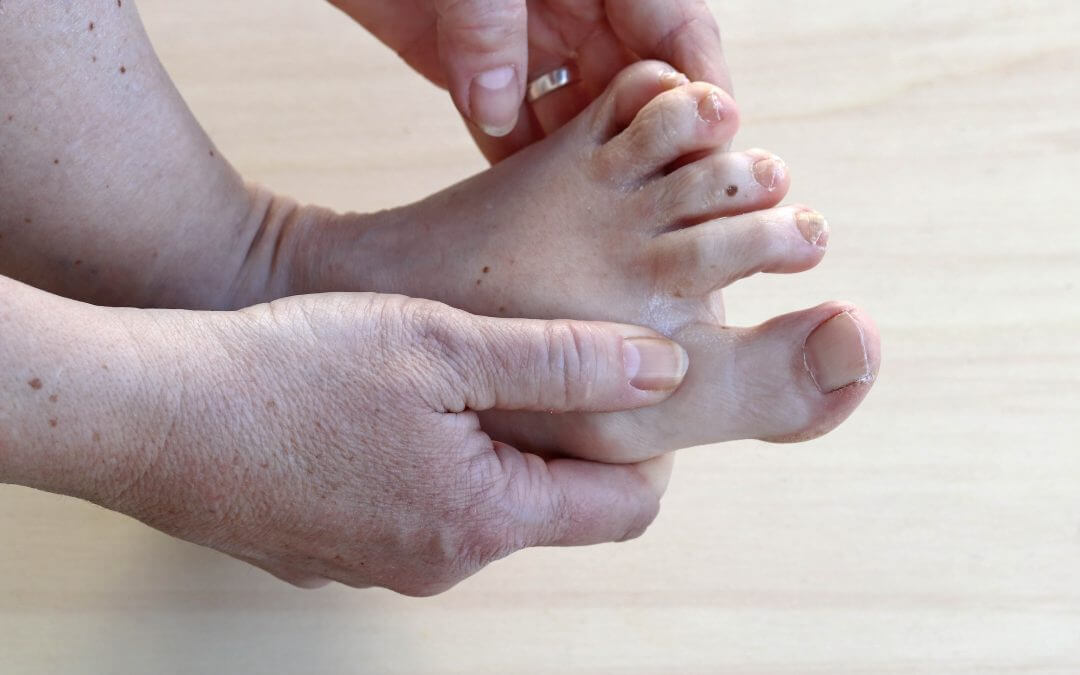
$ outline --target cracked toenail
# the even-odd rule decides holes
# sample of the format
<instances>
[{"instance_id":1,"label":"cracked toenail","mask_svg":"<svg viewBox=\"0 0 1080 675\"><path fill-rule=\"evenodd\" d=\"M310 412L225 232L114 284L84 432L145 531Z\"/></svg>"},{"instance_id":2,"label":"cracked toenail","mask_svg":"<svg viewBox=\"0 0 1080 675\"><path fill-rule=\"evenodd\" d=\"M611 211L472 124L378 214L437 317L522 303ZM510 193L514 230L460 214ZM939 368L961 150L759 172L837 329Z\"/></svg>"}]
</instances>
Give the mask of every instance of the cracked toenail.
<instances>
[{"instance_id":1,"label":"cracked toenail","mask_svg":"<svg viewBox=\"0 0 1080 675\"><path fill-rule=\"evenodd\" d=\"M659 80L661 85L669 89L671 89L688 84L690 81L687 76L680 72L674 71L666 71L660 75Z\"/></svg>"},{"instance_id":2,"label":"cracked toenail","mask_svg":"<svg viewBox=\"0 0 1080 675\"><path fill-rule=\"evenodd\" d=\"M767 158L758 160L753 166L753 173L757 182L768 191L772 192L776 189L782 180L786 165L782 161L774 157Z\"/></svg>"},{"instance_id":3,"label":"cracked toenail","mask_svg":"<svg viewBox=\"0 0 1080 675\"><path fill-rule=\"evenodd\" d=\"M828 241L829 228L826 220L822 214L814 211L800 211L796 216L796 223L798 228L806 240L811 244L820 248L824 248Z\"/></svg>"},{"instance_id":4,"label":"cracked toenail","mask_svg":"<svg viewBox=\"0 0 1080 675\"><path fill-rule=\"evenodd\" d=\"M710 124L716 124L725 120L725 107L722 99L717 92L712 92L699 101L698 110L699 117Z\"/></svg>"},{"instance_id":5,"label":"cracked toenail","mask_svg":"<svg viewBox=\"0 0 1080 675\"><path fill-rule=\"evenodd\" d=\"M820 325L807 339L804 348L804 364L821 393L831 393L860 382L867 382L872 376L862 328L849 312L843 312Z\"/></svg>"},{"instance_id":6,"label":"cracked toenail","mask_svg":"<svg viewBox=\"0 0 1080 675\"><path fill-rule=\"evenodd\" d=\"M688 356L685 350L675 342L661 338L629 338L624 341L624 359L631 386L641 391L670 391L675 389L682 383L688 368Z\"/></svg>"}]
</instances>

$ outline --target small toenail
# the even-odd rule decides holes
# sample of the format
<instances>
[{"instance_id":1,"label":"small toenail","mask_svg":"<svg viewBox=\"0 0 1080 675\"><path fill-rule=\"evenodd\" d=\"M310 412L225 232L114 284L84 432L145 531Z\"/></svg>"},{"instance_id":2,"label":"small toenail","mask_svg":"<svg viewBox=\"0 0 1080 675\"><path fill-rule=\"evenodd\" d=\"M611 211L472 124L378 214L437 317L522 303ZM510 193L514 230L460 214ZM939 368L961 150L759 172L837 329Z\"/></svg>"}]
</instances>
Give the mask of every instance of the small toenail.
<instances>
[{"instance_id":1,"label":"small toenail","mask_svg":"<svg viewBox=\"0 0 1080 675\"><path fill-rule=\"evenodd\" d=\"M624 359L631 386L642 391L671 391L679 387L685 377L689 364L687 352L677 343L661 338L629 338L624 341Z\"/></svg>"},{"instance_id":2,"label":"small toenail","mask_svg":"<svg viewBox=\"0 0 1080 675\"><path fill-rule=\"evenodd\" d=\"M671 89L691 83L690 82L689 78L681 72L673 71L666 71L660 75L659 79L661 86Z\"/></svg>"},{"instance_id":3,"label":"small toenail","mask_svg":"<svg viewBox=\"0 0 1080 675\"><path fill-rule=\"evenodd\" d=\"M800 211L796 216L796 223L798 228L806 240L811 244L820 248L824 248L828 241L829 229L828 224L823 215L815 211Z\"/></svg>"},{"instance_id":4,"label":"small toenail","mask_svg":"<svg viewBox=\"0 0 1080 675\"><path fill-rule=\"evenodd\" d=\"M712 92L700 100L698 108L698 113L701 119L711 124L716 124L724 121L726 117L725 107L722 99L716 92Z\"/></svg>"},{"instance_id":5,"label":"small toenail","mask_svg":"<svg viewBox=\"0 0 1080 675\"><path fill-rule=\"evenodd\" d=\"M843 312L820 325L807 339L804 348L804 363L812 379L822 393L831 393L855 384L868 381L872 376L863 332L859 324L849 312Z\"/></svg>"},{"instance_id":6,"label":"small toenail","mask_svg":"<svg viewBox=\"0 0 1080 675\"><path fill-rule=\"evenodd\" d=\"M777 188L783 177L786 166L783 161L773 157L758 160L753 166L753 173L757 182L768 191L772 192Z\"/></svg>"}]
</instances>

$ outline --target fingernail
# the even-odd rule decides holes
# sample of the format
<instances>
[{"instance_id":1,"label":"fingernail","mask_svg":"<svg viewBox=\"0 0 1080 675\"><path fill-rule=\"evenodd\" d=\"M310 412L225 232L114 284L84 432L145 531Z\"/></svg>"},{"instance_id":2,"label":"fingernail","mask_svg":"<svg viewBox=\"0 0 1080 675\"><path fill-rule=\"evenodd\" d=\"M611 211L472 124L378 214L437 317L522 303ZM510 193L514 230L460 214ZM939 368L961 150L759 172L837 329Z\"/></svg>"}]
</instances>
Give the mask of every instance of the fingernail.
<instances>
[{"instance_id":1,"label":"fingernail","mask_svg":"<svg viewBox=\"0 0 1080 675\"><path fill-rule=\"evenodd\" d=\"M504 66L481 73L473 80L470 95L471 115L473 120L488 136L501 137L508 135L516 127L520 106L520 89L516 69L512 66Z\"/></svg>"},{"instance_id":2,"label":"fingernail","mask_svg":"<svg viewBox=\"0 0 1080 675\"><path fill-rule=\"evenodd\" d=\"M804 347L804 363L821 393L831 393L856 383L866 381L871 377L870 365L861 327L850 313L844 312L821 324L808 338Z\"/></svg>"},{"instance_id":3,"label":"fingernail","mask_svg":"<svg viewBox=\"0 0 1080 675\"><path fill-rule=\"evenodd\" d=\"M796 223L798 228L804 237L810 244L824 248L828 241L829 229L827 221L822 214L814 211L800 211L796 216Z\"/></svg>"},{"instance_id":4,"label":"fingernail","mask_svg":"<svg viewBox=\"0 0 1080 675\"><path fill-rule=\"evenodd\" d=\"M687 76L680 72L674 71L668 71L661 74L659 79L662 86L671 89L689 84L690 80Z\"/></svg>"},{"instance_id":5,"label":"fingernail","mask_svg":"<svg viewBox=\"0 0 1080 675\"><path fill-rule=\"evenodd\" d=\"M699 116L705 121L711 124L716 124L722 122L726 117L726 112L724 102L718 93L712 92L699 101L698 112Z\"/></svg>"},{"instance_id":6,"label":"fingernail","mask_svg":"<svg viewBox=\"0 0 1080 675\"><path fill-rule=\"evenodd\" d=\"M641 391L670 391L679 387L687 372L689 361L686 351L677 343L661 338L629 338L624 341L624 359L631 386Z\"/></svg>"},{"instance_id":7,"label":"fingernail","mask_svg":"<svg viewBox=\"0 0 1080 675\"><path fill-rule=\"evenodd\" d=\"M778 158L772 157L758 160L753 166L753 174L757 182L768 191L774 191L782 180L786 166L784 162Z\"/></svg>"}]
</instances>

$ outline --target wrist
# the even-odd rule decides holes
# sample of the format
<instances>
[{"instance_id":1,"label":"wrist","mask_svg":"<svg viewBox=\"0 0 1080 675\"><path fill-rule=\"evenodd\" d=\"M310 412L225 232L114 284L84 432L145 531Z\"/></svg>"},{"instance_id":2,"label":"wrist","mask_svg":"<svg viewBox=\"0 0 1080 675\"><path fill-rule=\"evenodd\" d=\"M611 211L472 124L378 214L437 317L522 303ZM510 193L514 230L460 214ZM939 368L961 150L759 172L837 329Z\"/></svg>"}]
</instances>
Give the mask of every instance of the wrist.
<instances>
[{"instance_id":1,"label":"wrist","mask_svg":"<svg viewBox=\"0 0 1080 675\"><path fill-rule=\"evenodd\" d=\"M176 377L177 365L152 357L149 312L94 307L54 296L0 277L0 293L9 319L0 354L7 377L5 419L0 428L0 480L103 503L133 484L151 460L178 401L177 390L167 384Z\"/></svg>"}]
</instances>

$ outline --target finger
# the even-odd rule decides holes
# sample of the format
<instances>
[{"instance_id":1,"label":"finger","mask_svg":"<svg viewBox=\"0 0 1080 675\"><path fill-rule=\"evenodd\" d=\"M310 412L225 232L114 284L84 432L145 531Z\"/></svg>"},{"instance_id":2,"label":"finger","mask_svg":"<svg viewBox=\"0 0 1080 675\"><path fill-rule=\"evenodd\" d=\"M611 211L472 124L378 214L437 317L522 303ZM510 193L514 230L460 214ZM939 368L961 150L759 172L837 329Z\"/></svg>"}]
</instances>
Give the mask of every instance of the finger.
<instances>
[{"instance_id":1,"label":"finger","mask_svg":"<svg viewBox=\"0 0 1080 675\"><path fill-rule=\"evenodd\" d=\"M636 60L606 25L594 30L585 46L572 58L565 57L530 55L530 81L570 63L575 71L575 81L538 99L531 104L537 119L546 134L551 134L575 117L603 92L612 80L622 69Z\"/></svg>"},{"instance_id":2,"label":"finger","mask_svg":"<svg viewBox=\"0 0 1080 675\"><path fill-rule=\"evenodd\" d=\"M627 45L642 58L655 58L668 62L694 80L712 83L732 93L733 89L723 52L719 29L713 16L704 0L610 0L608 14L613 30Z\"/></svg>"},{"instance_id":3,"label":"finger","mask_svg":"<svg viewBox=\"0 0 1080 675\"><path fill-rule=\"evenodd\" d=\"M416 345L425 350L434 377L430 378L427 403L440 412L472 410L609 411L630 409L655 404L671 395L683 381L688 367L688 356L681 346L647 329L608 323L485 318L447 308L418 315Z\"/></svg>"},{"instance_id":4,"label":"finger","mask_svg":"<svg viewBox=\"0 0 1080 675\"><path fill-rule=\"evenodd\" d=\"M484 156L493 165L514 154L520 150L544 138L546 135L527 104L522 106L519 116L517 125L509 135L501 137L490 136L477 126L473 124L468 124L468 130Z\"/></svg>"},{"instance_id":5,"label":"finger","mask_svg":"<svg viewBox=\"0 0 1080 675\"><path fill-rule=\"evenodd\" d=\"M502 466L507 487L505 508L515 516L511 526L517 530L516 541L525 546L577 546L629 540L640 536L655 519L671 473L672 454L635 465L612 465L569 459L559 459L547 462L535 455L524 454L507 445L495 443L495 451Z\"/></svg>"},{"instance_id":6,"label":"finger","mask_svg":"<svg viewBox=\"0 0 1080 675\"><path fill-rule=\"evenodd\" d=\"M452 97L465 118L491 136L502 137L512 132L517 125L521 105L524 95L524 81L528 59L526 5L524 0L436 0L439 51L445 68Z\"/></svg>"}]
</instances>

